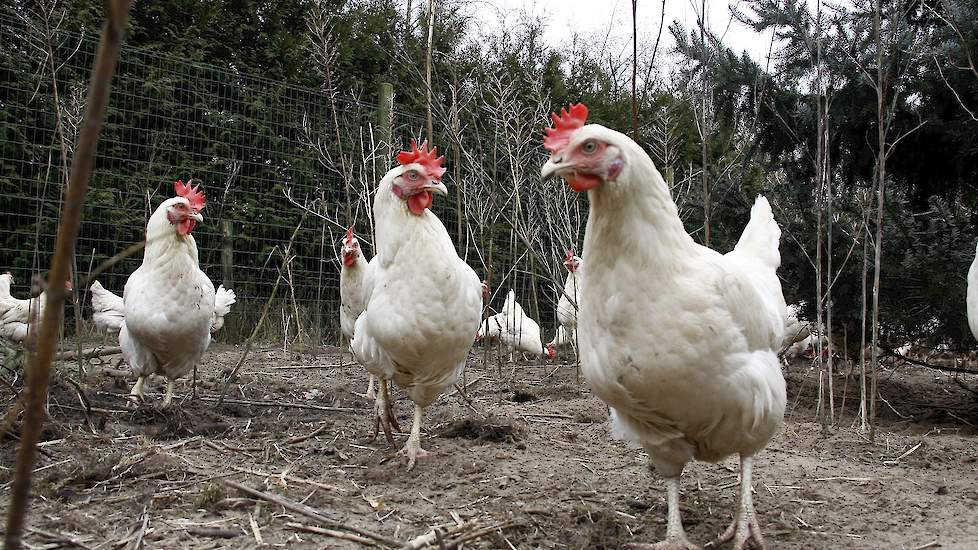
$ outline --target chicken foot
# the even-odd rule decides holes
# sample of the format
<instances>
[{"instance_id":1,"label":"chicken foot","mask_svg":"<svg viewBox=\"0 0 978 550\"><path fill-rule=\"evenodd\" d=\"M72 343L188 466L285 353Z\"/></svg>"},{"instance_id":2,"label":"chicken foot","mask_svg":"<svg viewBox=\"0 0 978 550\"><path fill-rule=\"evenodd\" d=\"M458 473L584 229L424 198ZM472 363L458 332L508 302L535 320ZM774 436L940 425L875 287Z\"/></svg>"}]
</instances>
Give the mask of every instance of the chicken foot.
<instances>
[{"instance_id":1,"label":"chicken foot","mask_svg":"<svg viewBox=\"0 0 978 550\"><path fill-rule=\"evenodd\" d=\"M173 396L174 391L175 381L171 379L167 379L167 388L165 396L162 405L165 408L170 406L172 402Z\"/></svg>"},{"instance_id":2,"label":"chicken foot","mask_svg":"<svg viewBox=\"0 0 978 550\"><path fill-rule=\"evenodd\" d=\"M132 403L137 404L143 402L145 399L144 392L145 376L139 376L137 381L132 388L129 395L129 399Z\"/></svg>"},{"instance_id":3,"label":"chicken foot","mask_svg":"<svg viewBox=\"0 0 978 550\"><path fill-rule=\"evenodd\" d=\"M405 446L398 454L407 456L408 460L407 470L409 471L413 469L418 459L430 454L420 446L420 431L423 420L423 407L415 403L414 417L410 434Z\"/></svg>"},{"instance_id":4,"label":"chicken foot","mask_svg":"<svg viewBox=\"0 0 978 550\"><path fill-rule=\"evenodd\" d=\"M673 477L666 478L668 507L668 519L666 536L665 540L652 544L630 544L625 547L636 550L699 550L699 547L691 543L686 536L681 519L679 501L680 475Z\"/></svg>"},{"instance_id":5,"label":"chicken foot","mask_svg":"<svg viewBox=\"0 0 978 550\"><path fill-rule=\"evenodd\" d=\"M376 395L375 400L375 419L373 433L370 439L375 439L381 427L382 427L386 438L391 446L394 446L393 432L392 427L400 433L401 429L397 423L396 418L393 412L388 389L388 383L386 378L379 377L379 391Z\"/></svg>"},{"instance_id":6,"label":"chicken foot","mask_svg":"<svg viewBox=\"0 0 978 550\"><path fill-rule=\"evenodd\" d=\"M752 542L754 547L764 550L766 546L763 539L752 502L752 486L751 482L752 470L752 456L741 456L740 502L734 519L730 526L714 541L708 543L707 548L714 548L730 540L734 541L732 548L736 550L743 550L750 547Z\"/></svg>"}]
</instances>

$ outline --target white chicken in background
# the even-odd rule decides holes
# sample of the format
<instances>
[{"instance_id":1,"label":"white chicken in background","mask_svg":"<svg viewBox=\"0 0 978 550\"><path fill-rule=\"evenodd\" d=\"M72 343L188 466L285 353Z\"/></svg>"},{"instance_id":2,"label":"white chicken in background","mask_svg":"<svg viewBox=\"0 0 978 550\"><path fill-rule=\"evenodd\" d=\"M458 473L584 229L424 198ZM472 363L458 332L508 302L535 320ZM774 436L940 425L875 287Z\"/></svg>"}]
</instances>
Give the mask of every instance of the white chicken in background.
<instances>
[{"instance_id":1,"label":"white chicken in background","mask_svg":"<svg viewBox=\"0 0 978 550\"><path fill-rule=\"evenodd\" d=\"M104 333L117 335L120 330L125 318L125 307L123 298L105 289L97 279L89 288L91 293L92 320L97 330Z\"/></svg>"},{"instance_id":2,"label":"white chicken in background","mask_svg":"<svg viewBox=\"0 0 978 550\"><path fill-rule=\"evenodd\" d=\"M350 343L353 339L356 320L364 310L363 283L368 263L361 251L358 239L354 236L352 225L342 240L341 248L340 297L341 301L340 314L340 322L341 332L346 342ZM373 374L369 374L368 388L366 394L367 399L375 399L376 395L374 390L375 378Z\"/></svg>"},{"instance_id":3,"label":"white chicken in background","mask_svg":"<svg viewBox=\"0 0 978 550\"><path fill-rule=\"evenodd\" d=\"M584 261L579 257L574 255L572 250L568 250L564 261L564 265L568 272L563 289L557 304L557 315L558 329L553 342L554 346L569 344L576 345L576 337L578 298L580 294L582 279L579 274ZM562 328L564 333L562 339L560 332Z\"/></svg>"},{"instance_id":4,"label":"white chicken in background","mask_svg":"<svg viewBox=\"0 0 978 550\"><path fill-rule=\"evenodd\" d=\"M31 309L34 308L37 319L43 318L47 297L46 291L35 298L21 299L14 298L11 294L10 289L14 281L11 272L0 273L0 338L16 343L21 343L26 340L30 331ZM66 281L65 289L71 292L72 288L70 281Z\"/></svg>"},{"instance_id":5,"label":"white chicken in background","mask_svg":"<svg viewBox=\"0 0 978 550\"><path fill-rule=\"evenodd\" d=\"M788 305L786 309L784 337L782 343L782 349L787 349L794 344L799 343L803 341L811 336L811 324L800 316L803 305L802 303Z\"/></svg>"},{"instance_id":6,"label":"white chicken in background","mask_svg":"<svg viewBox=\"0 0 978 550\"><path fill-rule=\"evenodd\" d=\"M568 346L575 346L575 341L571 334L568 334L567 330L562 326L558 324L556 329L554 338L548 343L548 347L555 350Z\"/></svg>"},{"instance_id":7,"label":"white chicken in background","mask_svg":"<svg viewBox=\"0 0 978 550\"><path fill-rule=\"evenodd\" d=\"M216 295L212 282L200 269L196 242L191 234L196 224L203 221L200 211L205 205L205 195L196 188L177 180L175 187L177 196L164 201L149 219L146 234L146 243L142 264L128 279L124 289L125 319L120 331L119 339L123 355L138 378L130 393L142 401L145 379L153 373L167 377L167 388L163 406L169 406L172 401L175 380L191 371L209 346L212 327L215 323Z\"/></svg>"},{"instance_id":8,"label":"white chicken in background","mask_svg":"<svg viewBox=\"0 0 978 550\"><path fill-rule=\"evenodd\" d=\"M533 319L526 315L522 307L516 299L515 292L511 289L507 295L503 308L494 318L499 326L499 332L498 337L501 343L508 348L511 353L515 351L543 359L552 359L556 356L552 345L543 343L540 327Z\"/></svg>"},{"instance_id":9,"label":"white chicken in background","mask_svg":"<svg viewBox=\"0 0 978 550\"><path fill-rule=\"evenodd\" d=\"M583 266L583 260L579 257L574 255L572 250L568 250L564 261L564 265L568 272L562 292L558 301L557 310L557 322L571 333L576 329L577 321L577 298L580 293L580 289L582 280L579 275L581 267Z\"/></svg>"},{"instance_id":10,"label":"white chicken in background","mask_svg":"<svg viewBox=\"0 0 978 550\"><path fill-rule=\"evenodd\" d=\"M434 193L446 195L448 190L440 180L445 170L435 148L428 152L426 142L419 149L413 141L411 150L402 152L397 157L399 165L389 171L379 183L373 206L376 229L375 256L370 263L364 283L364 311L356 321L352 349L358 361L380 379L377 406L378 419L383 424L386 436L391 442L390 421L392 415L386 381L391 379L406 392L415 404L413 424L407 443L400 453L407 456L409 470L426 451L419 444L424 409L446 388L454 384L463 368L482 314L482 287L479 277L458 255L444 225L430 209Z\"/></svg>"},{"instance_id":11,"label":"white chicken in background","mask_svg":"<svg viewBox=\"0 0 978 550\"><path fill-rule=\"evenodd\" d=\"M734 541L734 549L744 549L751 540L764 545L751 498L752 457L767 445L783 420L787 392L776 354L782 342L786 306L776 271L780 264L779 231L766 198L757 197L749 221L733 252L723 255L696 243L684 228L669 189L646 152L629 137L599 125L586 125L587 107L574 105L553 118L555 128L548 128L544 143L552 155L541 171L543 178L562 177L575 191L588 193L590 206L583 251L588 260L583 269L584 284L578 315L578 337L581 369L595 393L611 406L613 431L647 450L657 471L667 479L668 515L666 538L656 548L694 548L683 530L679 504L680 476L686 463L694 459L716 462L733 453L740 454L741 472L739 505L733 523L715 542Z\"/></svg>"},{"instance_id":12,"label":"white chicken in background","mask_svg":"<svg viewBox=\"0 0 978 550\"><path fill-rule=\"evenodd\" d=\"M976 246L976 257L969 269L967 277L966 309L969 326L974 337L978 340L978 246Z\"/></svg>"}]
</instances>

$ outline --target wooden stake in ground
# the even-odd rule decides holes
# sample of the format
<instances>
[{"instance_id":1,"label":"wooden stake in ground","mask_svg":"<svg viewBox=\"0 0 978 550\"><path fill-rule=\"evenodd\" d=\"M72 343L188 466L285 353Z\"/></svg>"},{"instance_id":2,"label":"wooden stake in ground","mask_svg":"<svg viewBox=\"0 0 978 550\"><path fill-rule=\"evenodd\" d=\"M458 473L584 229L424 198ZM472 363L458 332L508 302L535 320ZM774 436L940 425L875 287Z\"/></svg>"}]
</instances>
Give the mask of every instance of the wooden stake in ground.
<instances>
[{"instance_id":1,"label":"wooden stake in ground","mask_svg":"<svg viewBox=\"0 0 978 550\"><path fill-rule=\"evenodd\" d=\"M52 264L47 281L48 287L46 310L49 314L41 320L37 350L27 375L28 399L9 506L5 541L6 549L21 549L30 491L31 477L36 456L36 449L42 426L52 360L55 352L56 340L63 315L63 305L66 295L64 288L79 228L90 175L93 167L99 133L102 126L120 48L128 18L130 0L113 0L106 3L108 17L103 29L86 103L86 110L71 168L69 186L62 211Z\"/></svg>"}]
</instances>

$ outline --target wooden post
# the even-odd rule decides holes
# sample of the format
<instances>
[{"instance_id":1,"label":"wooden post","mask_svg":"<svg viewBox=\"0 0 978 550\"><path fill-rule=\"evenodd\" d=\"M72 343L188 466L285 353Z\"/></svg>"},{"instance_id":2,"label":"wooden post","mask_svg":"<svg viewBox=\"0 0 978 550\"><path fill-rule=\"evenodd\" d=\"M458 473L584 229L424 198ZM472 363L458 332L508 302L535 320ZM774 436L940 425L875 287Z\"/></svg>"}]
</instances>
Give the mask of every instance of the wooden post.
<instances>
[{"instance_id":1,"label":"wooden post","mask_svg":"<svg viewBox=\"0 0 978 550\"><path fill-rule=\"evenodd\" d=\"M388 82L381 82L379 86L377 118L377 125L379 132L380 141L387 146L389 152L394 148L393 139L393 116L394 88L392 84Z\"/></svg>"},{"instance_id":2,"label":"wooden post","mask_svg":"<svg viewBox=\"0 0 978 550\"><path fill-rule=\"evenodd\" d=\"M222 269L222 283L227 288L233 288L233 227L230 219L224 218L220 223L222 238L222 251L221 255Z\"/></svg>"}]
</instances>

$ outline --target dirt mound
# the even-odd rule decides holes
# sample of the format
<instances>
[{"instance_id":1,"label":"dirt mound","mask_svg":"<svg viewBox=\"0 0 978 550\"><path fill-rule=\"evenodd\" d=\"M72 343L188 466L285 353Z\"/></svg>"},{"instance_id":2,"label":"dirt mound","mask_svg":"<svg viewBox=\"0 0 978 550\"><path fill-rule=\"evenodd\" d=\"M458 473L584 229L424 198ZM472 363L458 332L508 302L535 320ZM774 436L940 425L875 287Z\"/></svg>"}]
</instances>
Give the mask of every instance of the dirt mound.
<instances>
[{"instance_id":1,"label":"dirt mound","mask_svg":"<svg viewBox=\"0 0 978 550\"><path fill-rule=\"evenodd\" d=\"M494 422L490 419L484 421L477 419L465 419L453 422L438 435L444 438L460 438L485 442L502 443L516 443L522 438L518 428L510 424Z\"/></svg>"}]
</instances>

